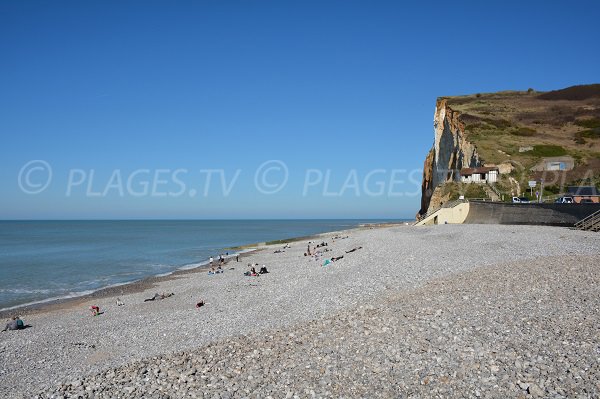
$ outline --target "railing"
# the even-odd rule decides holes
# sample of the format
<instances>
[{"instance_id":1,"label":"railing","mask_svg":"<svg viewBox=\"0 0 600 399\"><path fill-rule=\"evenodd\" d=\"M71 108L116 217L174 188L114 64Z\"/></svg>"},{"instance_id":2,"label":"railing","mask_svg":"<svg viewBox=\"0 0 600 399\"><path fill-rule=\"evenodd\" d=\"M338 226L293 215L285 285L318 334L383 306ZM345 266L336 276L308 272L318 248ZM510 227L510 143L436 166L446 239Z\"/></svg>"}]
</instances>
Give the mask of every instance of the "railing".
<instances>
[{"instance_id":1,"label":"railing","mask_svg":"<svg viewBox=\"0 0 600 399\"><path fill-rule=\"evenodd\" d=\"M576 228L582 230L596 231L600 231L600 209L592 214L581 220L577 222L574 226Z\"/></svg>"},{"instance_id":2,"label":"railing","mask_svg":"<svg viewBox=\"0 0 600 399\"><path fill-rule=\"evenodd\" d=\"M496 187L492 184L488 182L486 182L488 187L497 195L498 199L501 199L502 197L502 195Z\"/></svg>"}]
</instances>

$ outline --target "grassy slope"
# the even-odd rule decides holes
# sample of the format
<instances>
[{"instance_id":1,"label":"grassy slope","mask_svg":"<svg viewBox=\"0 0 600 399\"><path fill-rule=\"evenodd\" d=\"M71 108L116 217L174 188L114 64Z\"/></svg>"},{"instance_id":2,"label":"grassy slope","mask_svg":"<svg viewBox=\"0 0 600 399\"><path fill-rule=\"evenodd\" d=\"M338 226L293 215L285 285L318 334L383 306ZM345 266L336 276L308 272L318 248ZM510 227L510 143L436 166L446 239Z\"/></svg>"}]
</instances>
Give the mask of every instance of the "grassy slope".
<instances>
[{"instance_id":1,"label":"grassy slope","mask_svg":"<svg viewBox=\"0 0 600 399\"><path fill-rule=\"evenodd\" d=\"M570 155L575 158L577 170L568 174L566 183L575 182L583 176L589 177L591 169L592 175L600 176L600 91L600 84L574 87L541 94L533 92L518 92L514 91L454 97L447 97L448 105L461 113L461 120L464 124L467 139L475 144L484 162L497 164L508 161L518 165L521 172L536 177L528 171L544 157L564 155ZM519 147L534 146L534 151L519 153Z\"/></svg>"}]
</instances>

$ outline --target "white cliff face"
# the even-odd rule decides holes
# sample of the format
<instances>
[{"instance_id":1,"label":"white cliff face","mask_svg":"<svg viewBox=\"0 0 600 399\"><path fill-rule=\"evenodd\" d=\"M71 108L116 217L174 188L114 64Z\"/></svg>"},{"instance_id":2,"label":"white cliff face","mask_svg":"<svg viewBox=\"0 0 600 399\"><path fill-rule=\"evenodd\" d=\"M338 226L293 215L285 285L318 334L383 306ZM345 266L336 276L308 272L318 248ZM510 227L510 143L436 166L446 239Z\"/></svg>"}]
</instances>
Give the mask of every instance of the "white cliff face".
<instances>
[{"instance_id":1,"label":"white cliff face","mask_svg":"<svg viewBox=\"0 0 600 399\"><path fill-rule=\"evenodd\" d=\"M480 166L480 160L475 146L465 139L463 124L459 120L459 113L454 111L448 107L445 99L437 102L434 118L434 129L435 133L434 146L434 158L433 187L437 187L441 183L452 180L457 181L460 177L459 171L463 168Z\"/></svg>"},{"instance_id":2,"label":"white cliff face","mask_svg":"<svg viewBox=\"0 0 600 399\"><path fill-rule=\"evenodd\" d=\"M420 213L426 212L435 189L441 184L448 181L458 181L460 177L459 169L470 167L476 167L481 165L481 161L475 146L465 139L463 123L459 119L459 113L449 107L446 100L438 100L436 106L434 117L434 145L425 162L423 176L421 209Z\"/></svg>"}]
</instances>

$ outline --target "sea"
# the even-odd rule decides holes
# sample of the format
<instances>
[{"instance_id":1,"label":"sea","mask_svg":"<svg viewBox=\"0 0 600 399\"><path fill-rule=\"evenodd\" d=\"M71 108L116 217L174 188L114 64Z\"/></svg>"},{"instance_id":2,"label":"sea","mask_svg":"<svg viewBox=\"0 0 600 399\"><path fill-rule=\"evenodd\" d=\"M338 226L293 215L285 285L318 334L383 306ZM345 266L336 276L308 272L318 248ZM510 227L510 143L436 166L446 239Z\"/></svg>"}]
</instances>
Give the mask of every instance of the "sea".
<instances>
[{"instance_id":1,"label":"sea","mask_svg":"<svg viewBox=\"0 0 600 399\"><path fill-rule=\"evenodd\" d=\"M167 275L181 269L198 267L205 264L210 256L216 257L227 252L234 253L230 248L262 242L308 236L315 234L352 228L363 224L401 222L400 220L336 220L177 220L93 221L0 221L0 310L65 298L82 296L104 288L134 282L150 276Z\"/></svg>"}]
</instances>

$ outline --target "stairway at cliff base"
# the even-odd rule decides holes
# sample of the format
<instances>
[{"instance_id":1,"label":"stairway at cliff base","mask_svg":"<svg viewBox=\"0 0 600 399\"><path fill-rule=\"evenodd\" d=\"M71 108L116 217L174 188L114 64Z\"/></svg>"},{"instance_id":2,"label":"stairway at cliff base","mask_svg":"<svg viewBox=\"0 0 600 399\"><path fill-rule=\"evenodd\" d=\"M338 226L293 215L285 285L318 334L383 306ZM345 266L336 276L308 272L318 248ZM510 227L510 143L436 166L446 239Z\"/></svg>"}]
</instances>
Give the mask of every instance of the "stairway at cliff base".
<instances>
[{"instance_id":1,"label":"stairway at cliff base","mask_svg":"<svg viewBox=\"0 0 600 399\"><path fill-rule=\"evenodd\" d=\"M594 213L590 215L576 223L574 227L581 230L593 231L597 232L600 231L600 209Z\"/></svg>"},{"instance_id":2,"label":"stairway at cliff base","mask_svg":"<svg viewBox=\"0 0 600 399\"><path fill-rule=\"evenodd\" d=\"M500 201L500 197L499 193L494 187L487 184L486 184L483 186L485 191L489 198L493 201Z\"/></svg>"}]
</instances>

